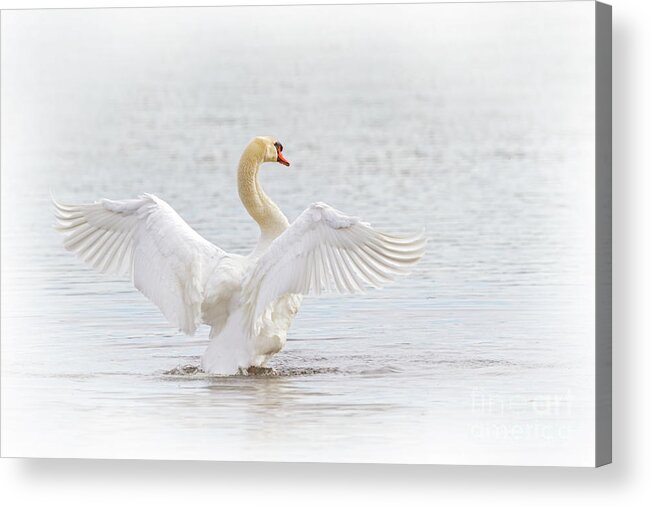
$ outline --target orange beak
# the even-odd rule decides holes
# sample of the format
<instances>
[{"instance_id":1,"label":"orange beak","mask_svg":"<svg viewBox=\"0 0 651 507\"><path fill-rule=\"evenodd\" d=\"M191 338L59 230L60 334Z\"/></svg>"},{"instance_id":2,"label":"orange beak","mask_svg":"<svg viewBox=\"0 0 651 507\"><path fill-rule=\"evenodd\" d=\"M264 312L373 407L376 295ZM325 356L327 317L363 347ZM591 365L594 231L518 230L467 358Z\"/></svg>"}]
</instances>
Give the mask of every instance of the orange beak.
<instances>
[{"instance_id":1,"label":"orange beak","mask_svg":"<svg viewBox=\"0 0 651 507\"><path fill-rule=\"evenodd\" d=\"M290 166L290 162L289 161L285 159L280 150L280 147L277 146L277 161L282 164L286 166Z\"/></svg>"}]
</instances>

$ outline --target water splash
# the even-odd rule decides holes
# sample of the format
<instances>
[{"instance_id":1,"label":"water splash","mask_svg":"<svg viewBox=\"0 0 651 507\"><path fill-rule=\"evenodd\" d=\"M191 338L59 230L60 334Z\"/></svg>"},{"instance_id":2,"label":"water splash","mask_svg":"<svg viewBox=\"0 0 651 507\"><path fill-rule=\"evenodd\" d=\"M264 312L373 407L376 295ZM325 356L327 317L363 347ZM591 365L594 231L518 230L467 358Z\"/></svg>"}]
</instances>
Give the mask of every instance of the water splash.
<instances>
[{"instance_id":1,"label":"water splash","mask_svg":"<svg viewBox=\"0 0 651 507\"><path fill-rule=\"evenodd\" d=\"M164 372L163 375L174 377L193 378L248 377L279 377L302 376L338 373L340 372L338 368L320 367L289 367L285 366L273 367L250 367L247 369L241 369L237 374L231 375L219 375L211 374L206 372L196 365L181 365Z\"/></svg>"}]
</instances>

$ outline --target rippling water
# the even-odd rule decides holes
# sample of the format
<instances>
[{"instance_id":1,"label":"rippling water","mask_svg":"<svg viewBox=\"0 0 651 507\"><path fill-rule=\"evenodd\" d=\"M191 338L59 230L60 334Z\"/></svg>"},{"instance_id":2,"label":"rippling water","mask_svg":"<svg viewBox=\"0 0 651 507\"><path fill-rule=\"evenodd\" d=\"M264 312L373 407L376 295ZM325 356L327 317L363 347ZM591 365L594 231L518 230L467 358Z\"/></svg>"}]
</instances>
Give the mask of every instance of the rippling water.
<instances>
[{"instance_id":1,"label":"rippling water","mask_svg":"<svg viewBox=\"0 0 651 507\"><path fill-rule=\"evenodd\" d=\"M218 459L590 464L593 453L593 374L592 209L594 112L592 26L583 20L592 3L412 6L110 10L4 12L2 18L2 441L3 455ZM263 167L263 186L292 220L310 203L319 199L393 233L425 229L429 240L426 256L410 275L389 288L359 297L306 298L284 350L269 363L273 370L246 377L215 378L195 370L207 342L207 328L190 338L173 331L153 305L125 282L95 274L66 252L52 226L49 191L66 202L131 197L145 191L164 197L200 234L227 250L246 254L256 243L257 229L239 203L234 180L240 152L252 136L269 134L280 138L293 167Z\"/></svg>"}]
</instances>

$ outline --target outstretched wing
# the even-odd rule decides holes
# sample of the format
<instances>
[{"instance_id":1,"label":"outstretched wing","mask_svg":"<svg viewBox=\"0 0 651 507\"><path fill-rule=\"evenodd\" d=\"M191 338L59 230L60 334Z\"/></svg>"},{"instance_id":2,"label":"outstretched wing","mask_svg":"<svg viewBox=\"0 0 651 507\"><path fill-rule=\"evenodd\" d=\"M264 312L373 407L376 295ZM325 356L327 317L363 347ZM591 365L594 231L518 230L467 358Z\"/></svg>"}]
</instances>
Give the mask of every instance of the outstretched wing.
<instances>
[{"instance_id":1,"label":"outstretched wing","mask_svg":"<svg viewBox=\"0 0 651 507\"><path fill-rule=\"evenodd\" d=\"M269 304L288 293L317 294L327 291L346 293L363 292L366 287L380 287L392 281L397 275L404 274L407 268L417 262L423 256L426 240L422 233L403 237L393 236L379 232L357 218L348 216L323 203L315 203L303 212L282 235L275 239L268 249L260 258L255 268L246 280L243 291L249 324L254 327Z\"/></svg>"},{"instance_id":2,"label":"outstretched wing","mask_svg":"<svg viewBox=\"0 0 651 507\"><path fill-rule=\"evenodd\" d=\"M204 239L185 222L166 202L150 194L144 194L136 199L120 201L104 199L96 203L76 205L63 204L53 200L58 229L65 235L64 245L66 249L75 253L85 262L100 272L130 277L137 289L154 302L169 321L187 334L193 334L201 322L201 309L204 281L222 257L226 255L224 251Z\"/></svg>"}]
</instances>

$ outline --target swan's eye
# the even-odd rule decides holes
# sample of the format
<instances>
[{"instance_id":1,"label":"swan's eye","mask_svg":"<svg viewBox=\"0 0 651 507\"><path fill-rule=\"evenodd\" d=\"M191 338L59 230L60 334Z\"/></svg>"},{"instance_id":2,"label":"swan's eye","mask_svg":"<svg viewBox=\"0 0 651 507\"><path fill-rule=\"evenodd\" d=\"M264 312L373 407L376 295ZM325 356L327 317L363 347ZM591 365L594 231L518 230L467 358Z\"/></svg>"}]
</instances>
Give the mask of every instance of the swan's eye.
<instances>
[{"instance_id":1,"label":"swan's eye","mask_svg":"<svg viewBox=\"0 0 651 507\"><path fill-rule=\"evenodd\" d=\"M281 143L277 142L273 144L277 149L277 150L281 152L283 151L283 147Z\"/></svg>"}]
</instances>

